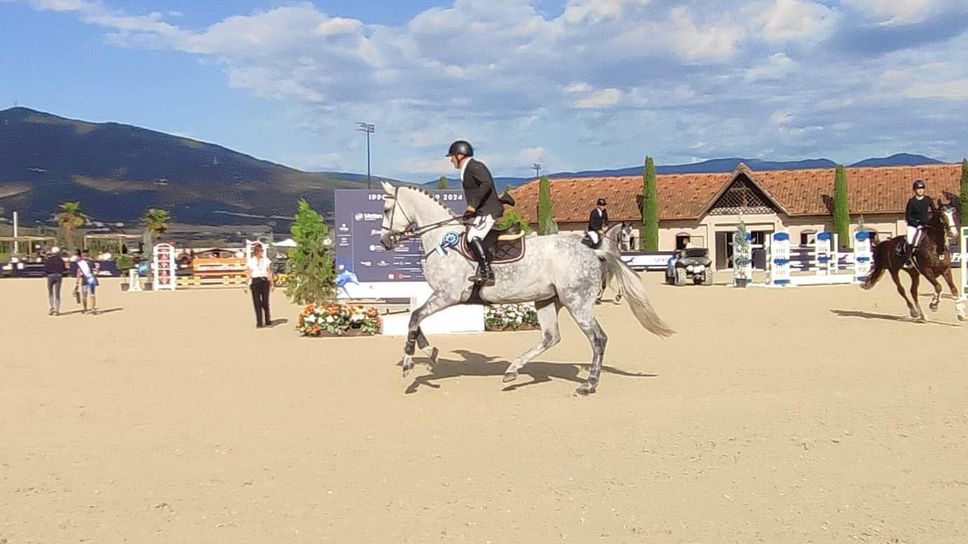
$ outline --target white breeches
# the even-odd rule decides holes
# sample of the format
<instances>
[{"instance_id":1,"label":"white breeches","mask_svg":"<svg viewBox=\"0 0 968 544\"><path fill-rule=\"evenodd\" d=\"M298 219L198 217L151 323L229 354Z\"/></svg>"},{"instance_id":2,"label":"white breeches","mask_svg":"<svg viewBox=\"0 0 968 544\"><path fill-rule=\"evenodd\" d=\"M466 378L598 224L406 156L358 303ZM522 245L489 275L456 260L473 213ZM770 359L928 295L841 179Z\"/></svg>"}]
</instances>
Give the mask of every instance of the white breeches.
<instances>
[{"instance_id":1,"label":"white breeches","mask_svg":"<svg viewBox=\"0 0 968 544\"><path fill-rule=\"evenodd\" d=\"M916 239L921 231L920 227L912 226L907 226L906 239L907 243L913 246L916 242Z\"/></svg>"},{"instance_id":2,"label":"white breeches","mask_svg":"<svg viewBox=\"0 0 968 544\"><path fill-rule=\"evenodd\" d=\"M598 245L600 241L600 236L598 232L594 231L587 231L586 234L588 235L592 242L594 246Z\"/></svg>"},{"instance_id":3,"label":"white breeches","mask_svg":"<svg viewBox=\"0 0 968 544\"><path fill-rule=\"evenodd\" d=\"M476 216L472 224L468 228L468 232L467 237L468 241L476 239L482 239L487 235L494 225L496 221L492 216L487 215L485 216Z\"/></svg>"}]
</instances>

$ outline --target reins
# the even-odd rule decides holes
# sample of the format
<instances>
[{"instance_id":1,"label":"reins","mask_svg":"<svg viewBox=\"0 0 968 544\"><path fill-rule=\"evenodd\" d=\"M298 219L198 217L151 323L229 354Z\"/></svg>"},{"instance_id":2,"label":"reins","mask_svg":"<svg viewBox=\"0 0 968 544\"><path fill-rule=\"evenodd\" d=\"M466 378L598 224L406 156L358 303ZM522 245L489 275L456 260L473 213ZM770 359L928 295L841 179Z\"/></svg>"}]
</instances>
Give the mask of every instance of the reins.
<instances>
[{"instance_id":1,"label":"reins","mask_svg":"<svg viewBox=\"0 0 968 544\"><path fill-rule=\"evenodd\" d=\"M415 238L422 236L423 234L440 226L452 223L462 222L463 218L452 216L451 218L421 226L416 226L415 222L400 207L400 211L409 226L406 229L397 231L388 229L388 234L394 244L398 243L403 240ZM398 199L397 197L400 187L395 187L393 196L384 196L394 201L391 211L389 225L394 225L394 218L398 205Z\"/></svg>"}]
</instances>

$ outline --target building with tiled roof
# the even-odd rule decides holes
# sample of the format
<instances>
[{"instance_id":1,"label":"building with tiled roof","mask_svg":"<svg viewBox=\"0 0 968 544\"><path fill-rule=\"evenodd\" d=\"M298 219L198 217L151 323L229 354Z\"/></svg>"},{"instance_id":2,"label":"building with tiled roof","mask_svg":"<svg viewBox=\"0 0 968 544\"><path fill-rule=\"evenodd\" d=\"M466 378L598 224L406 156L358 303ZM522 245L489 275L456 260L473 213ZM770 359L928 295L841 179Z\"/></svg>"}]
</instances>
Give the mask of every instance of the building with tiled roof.
<instances>
[{"instance_id":1,"label":"building with tiled roof","mask_svg":"<svg viewBox=\"0 0 968 544\"><path fill-rule=\"evenodd\" d=\"M833 205L834 169L787 170L754 172L742 163L732 173L657 175L660 223L659 250L670 251L687 243L696 247L708 247L717 269L730 267L732 235L741 219L754 235L754 246L766 244L772 232L788 231L794 243L810 244L816 233L833 229ZM862 217L864 229L877 231L883 240L904 231L904 211L914 179L922 179L927 183L929 195L946 201L959 195L961 171L959 163L921 166L847 168L848 199L853 231L858 230ZM561 231L583 231L598 197L606 197L611 223L626 222L633 226L633 247L638 247L638 230L641 225L642 176L627 177L552 179L550 183L554 217ZM534 226L537 220L538 184L536 180L511 191L517 202L515 209Z\"/></svg>"}]
</instances>

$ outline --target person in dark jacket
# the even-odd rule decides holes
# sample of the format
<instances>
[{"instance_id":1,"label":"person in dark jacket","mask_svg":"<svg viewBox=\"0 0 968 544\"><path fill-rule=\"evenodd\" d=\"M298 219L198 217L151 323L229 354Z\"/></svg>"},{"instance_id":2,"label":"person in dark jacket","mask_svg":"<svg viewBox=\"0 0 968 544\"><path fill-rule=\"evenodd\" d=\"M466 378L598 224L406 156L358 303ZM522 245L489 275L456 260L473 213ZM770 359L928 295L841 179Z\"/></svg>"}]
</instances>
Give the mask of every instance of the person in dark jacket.
<instances>
[{"instance_id":1,"label":"person in dark jacket","mask_svg":"<svg viewBox=\"0 0 968 544\"><path fill-rule=\"evenodd\" d=\"M907 225L906 240L904 245L905 269L914 267L913 259L914 251L920 241L922 228L928 224L932 213L936 211L932 199L926 196L926 185L924 181L919 179L914 182L912 188L916 194L907 202L905 216Z\"/></svg>"},{"instance_id":2,"label":"person in dark jacket","mask_svg":"<svg viewBox=\"0 0 968 544\"><path fill-rule=\"evenodd\" d=\"M60 249L56 246L51 249L44 262L44 271L47 281L47 286L49 305L49 315L58 316L61 302L61 290L63 277L67 269L63 260L60 255Z\"/></svg>"},{"instance_id":3,"label":"person in dark jacket","mask_svg":"<svg viewBox=\"0 0 968 544\"><path fill-rule=\"evenodd\" d=\"M447 154L453 166L459 171L467 205L463 218L468 225L467 242L478 263L477 273L468 280L487 286L494 285L494 274L491 266L490 257L484 250L481 242L493 227L497 220L503 216L503 206L499 199L491 173L483 163L473 158L474 152L470 142L458 140L451 144Z\"/></svg>"},{"instance_id":4,"label":"person in dark jacket","mask_svg":"<svg viewBox=\"0 0 968 544\"><path fill-rule=\"evenodd\" d=\"M608 229L609 221L606 207L607 205L605 198L598 198L595 209L590 213L586 235L583 242L590 247L595 248L599 247L606 230Z\"/></svg>"}]
</instances>

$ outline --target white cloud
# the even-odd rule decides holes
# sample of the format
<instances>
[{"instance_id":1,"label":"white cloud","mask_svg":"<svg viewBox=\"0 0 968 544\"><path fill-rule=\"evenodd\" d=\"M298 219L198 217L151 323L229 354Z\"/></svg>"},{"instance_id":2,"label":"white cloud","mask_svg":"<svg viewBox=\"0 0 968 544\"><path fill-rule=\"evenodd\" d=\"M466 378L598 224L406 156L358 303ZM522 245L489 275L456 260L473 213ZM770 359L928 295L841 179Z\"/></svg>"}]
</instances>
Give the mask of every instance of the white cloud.
<instances>
[{"instance_id":1,"label":"white cloud","mask_svg":"<svg viewBox=\"0 0 968 544\"><path fill-rule=\"evenodd\" d=\"M939 82L928 82L920 81L913 84L904 91L905 96L913 98L939 98L949 100L968 100L968 79Z\"/></svg>"},{"instance_id":2,"label":"white cloud","mask_svg":"<svg viewBox=\"0 0 968 544\"><path fill-rule=\"evenodd\" d=\"M546 152L545 148L538 146L540 147L534 147L522 149L517 156L518 161L523 164L541 163L544 159Z\"/></svg>"},{"instance_id":3,"label":"white cloud","mask_svg":"<svg viewBox=\"0 0 968 544\"><path fill-rule=\"evenodd\" d=\"M797 63L788 57L783 53L777 53L768 58L768 62L746 69L746 81L769 80L779 80L791 73L796 69Z\"/></svg>"},{"instance_id":4,"label":"white cloud","mask_svg":"<svg viewBox=\"0 0 968 544\"><path fill-rule=\"evenodd\" d=\"M227 17L202 29L189 26L190 15L123 12L118 0L21 0L37 9L65 13L101 28L111 44L177 51L192 55L225 72L227 86L283 103L298 129L313 136L312 148L334 153L293 152L285 158L298 165L359 162L361 139L351 137L356 120L377 123L375 166L387 172L429 175L454 174L441 156L449 141L464 136L489 153L494 172L510 169L527 176L529 161L539 160L552 168L620 165L638 162L646 150L665 164L700 154L755 156L767 150L813 156L834 155L885 142L917 141L932 133L964 134L968 129L932 126L919 133L927 118L956 119L965 98L968 70L959 63L968 47L968 33L933 41L930 46L898 46L887 53L843 55L832 42L856 27L857 11L870 17L864 24L899 25L965 9L965 0L727 0L717 3L694 0L571 0L557 16L542 15L535 0L459 0L420 12L403 24L384 25L321 11L312 3L271 3L278 7ZM855 142L866 130L879 136L866 142Z\"/></svg>"},{"instance_id":5,"label":"white cloud","mask_svg":"<svg viewBox=\"0 0 968 544\"><path fill-rule=\"evenodd\" d=\"M712 25L700 26L696 23L686 7L676 7L671 11L669 23L671 27L666 37L670 42L672 50L689 60L708 59L725 59L731 57L736 53L740 41L745 35L744 29L735 25L728 25L716 26Z\"/></svg>"},{"instance_id":6,"label":"white cloud","mask_svg":"<svg viewBox=\"0 0 968 544\"><path fill-rule=\"evenodd\" d=\"M587 22L595 23L607 19L613 19L621 16L626 5L646 6L650 0L570 0L564 10L562 17L567 23L576 24Z\"/></svg>"},{"instance_id":7,"label":"white cloud","mask_svg":"<svg viewBox=\"0 0 968 544\"><path fill-rule=\"evenodd\" d=\"M573 93L578 93L587 92L592 89L589 84L585 82L577 82L568 85L565 89L566 92Z\"/></svg>"},{"instance_id":8,"label":"white cloud","mask_svg":"<svg viewBox=\"0 0 968 544\"><path fill-rule=\"evenodd\" d=\"M863 14L871 21L884 26L894 26L914 24L921 22L945 12L965 12L968 8L963 0L844 0L846 5L853 7L857 12Z\"/></svg>"},{"instance_id":9,"label":"white cloud","mask_svg":"<svg viewBox=\"0 0 968 544\"><path fill-rule=\"evenodd\" d=\"M588 95L575 101L574 105L578 108L606 108L618 104L622 97L622 91L614 88L609 88L589 93Z\"/></svg>"},{"instance_id":10,"label":"white cloud","mask_svg":"<svg viewBox=\"0 0 968 544\"><path fill-rule=\"evenodd\" d=\"M764 39L769 42L781 42L805 39L818 39L826 35L833 27L837 18L836 13L825 5L813 2L796 0L779 0L762 10L759 16L754 17L753 21ZM754 9L761 9L757 4Z\"/></svg>"},{"instance_id":11,"label":"white cloud","mask_svg":"<svg viewBox=\"0 0 968 544\"><path fill-rule=\"evenodd\" d=\"M771 122L776 125L787 125L792 122L793 118L790 112L784 111L776 111L771 116Z\"/></svg>"}]
</instances>

